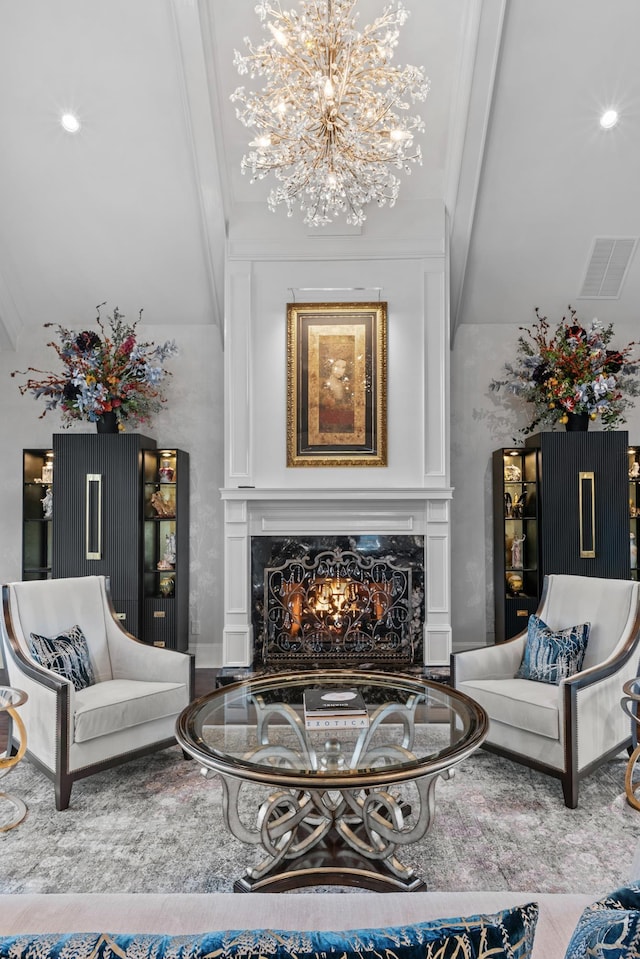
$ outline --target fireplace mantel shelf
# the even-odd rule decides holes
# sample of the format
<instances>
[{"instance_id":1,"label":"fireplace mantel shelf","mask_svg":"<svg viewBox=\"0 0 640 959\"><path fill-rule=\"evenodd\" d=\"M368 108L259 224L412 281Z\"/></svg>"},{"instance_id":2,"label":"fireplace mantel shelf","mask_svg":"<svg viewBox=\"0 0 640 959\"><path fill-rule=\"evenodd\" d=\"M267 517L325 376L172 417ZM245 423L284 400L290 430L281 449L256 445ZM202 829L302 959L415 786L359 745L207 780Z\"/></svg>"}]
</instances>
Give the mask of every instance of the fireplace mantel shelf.
<instances>
[{"instance_id":1,"label":"fireplace mantel shelf","mask_svg":"<svg viewBox=\"0 0 640 959\"><path fill-rule=\"evenodd\" d=\"M389 488L365 488L359 487L343 488L264 488L247 486L222 488L220 491L222 500L281 501L339 501L350 500L385 501L448 500L452 498L453 488L413 487Z\"/></svg>"}]
</instances>

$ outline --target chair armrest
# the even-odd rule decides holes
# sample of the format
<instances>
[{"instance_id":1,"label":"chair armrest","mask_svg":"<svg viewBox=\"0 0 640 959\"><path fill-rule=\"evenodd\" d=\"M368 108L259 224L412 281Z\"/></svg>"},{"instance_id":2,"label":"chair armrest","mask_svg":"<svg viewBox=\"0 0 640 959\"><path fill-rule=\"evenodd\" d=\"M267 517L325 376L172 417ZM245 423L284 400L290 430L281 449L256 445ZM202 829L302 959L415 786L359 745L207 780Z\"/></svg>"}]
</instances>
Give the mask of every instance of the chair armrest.
<instances>
[{"instance_id":1,"label":"chair armrest","mask_svg":"<svg viewBox=\"0 0 640 959\"><path fill-rule=\"evenodd\" d=\"M614 657L606 663L577 674L563 682L568 703L568 714L572 725L577 731L577 768L582 769L602 756L631 740L632 733L631 722L620 702L624 683L635 676L636 670L635 656ZM613 664L615 669L608 668Z\"/></svg>"},{"instance_id":2,"label":"chair armrest","mask_svg":"<svg viewBox=\"0 0 640 959\"><path fill-rule=\"evenodd\" d=\"M452 680L455 686L466 681L474 679L501 679L514 677L522 660L526 641L526 633L522 633L504 643L453 653L451 657L451 664Z\"/></svg>"},{"instance_id":3,"label":"chair armrest","mask_svg":"<svg viewBox=\"0 0 640 959\"><path fill-rule=\"evenodd\" d=\"M566 685L577 690L602 682L609 677L613 677L615 683L621 683L618 674L627 666L629 674L627 678L633 678L636 674L636 670L633 664L633 655L635 644L621 648L613 655L607 659L575 674L562 681Z\"/></svg>"},{"instance_id":4,"label":"chair armrest","mask_svg":"<svg viewBox=\"0 0 640 959\"><path fill-rule=\"evenodd\" d=\"M192 658L189 654L147 644L138 640L114 623L115 630L110 623L106 629L113 679L131 679L164 682L182 682L190 689Z\"/></svg>"},{"instance_id":5,"label":"chair armrest","mask_svg":"<svg viewBox=\"0 0 640 959\"><path fill-rule=\"evenodd\" d=\"M151 645L144 643L128 632L116 616L110 592L109 580L105 578L101 585L105 616L106 637L111 664L112 678L117 679L129 679L164 682L184 683L191 698L193 693L194 657L190 654Z\"/></svg>"},{"instance_id":6,"label":"chair armrest","mask_svg":"<svg viewBox=\"0 0 640 959\"><path fill-rule=\"evenodd\" d=\"M56 757L59 751L64 748L60 738L67 740L59 726L69 714L69 703L73 701L75 691L72 682L37 663L25 655L10 629L10 622L5 618L3 634L4 644L0 641L5 658L5 667L11 685L23 690L28 698L20 708L20 714L27 730L27 747L29 754L36 757L49 770L56 769Z\"/></svg>"}]
</instances>

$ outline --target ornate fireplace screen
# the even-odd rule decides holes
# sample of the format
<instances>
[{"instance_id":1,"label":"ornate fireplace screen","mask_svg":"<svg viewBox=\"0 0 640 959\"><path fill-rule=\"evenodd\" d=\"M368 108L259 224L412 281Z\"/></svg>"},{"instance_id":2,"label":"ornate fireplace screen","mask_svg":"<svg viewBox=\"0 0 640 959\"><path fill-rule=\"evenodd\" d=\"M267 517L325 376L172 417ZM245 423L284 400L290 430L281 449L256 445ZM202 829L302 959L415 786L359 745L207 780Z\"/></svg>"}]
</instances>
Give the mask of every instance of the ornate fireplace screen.
<instances>
[{"instance_id":1,"label":"ornate fireplace screen","mask_svg":"<svg viewBox=\"0 0 640 959\"><path fill-rule=\"evenodd\" d=\"M392 661L396 665L415 661L411 632L411 568L397 566L388 558L377 558L350 551L337 549L319 552L315 556L291 559L276 567L266 568L264 574L264 598L265 642L262 655L265 662L344 664Z\"/></svg>"}]
</instances>

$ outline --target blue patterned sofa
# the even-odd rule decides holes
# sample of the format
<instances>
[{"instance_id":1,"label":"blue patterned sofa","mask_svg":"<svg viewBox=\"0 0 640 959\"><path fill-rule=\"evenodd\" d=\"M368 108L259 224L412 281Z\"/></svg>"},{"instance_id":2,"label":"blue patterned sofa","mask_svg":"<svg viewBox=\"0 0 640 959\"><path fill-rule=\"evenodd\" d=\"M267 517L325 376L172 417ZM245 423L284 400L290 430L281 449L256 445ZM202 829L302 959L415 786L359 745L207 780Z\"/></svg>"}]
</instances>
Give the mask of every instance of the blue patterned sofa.
<instances>
[{"instance_id":1,"label":"blue patterned sofa","mask_svg":"<svg viewBox=\"0 0 640 959\"><path fill-rule=\"evenodd\" d=\"M72 895L66 894L0 895L0 936L43 933L108 933L112 935L141 933L177 936L197 935L218 930L280 929L330 931L395 927L449 917L466 917L482 913L495 913L534 901L538 904L539 914L531 959L564 959L566 948L583 911L597 896L580 894L538 894L530 892L434 892L420 893L321 893L236 895L223 893L208 894ZM101 955L116 954L102 951Z\"/></svg>"}]
</instances>

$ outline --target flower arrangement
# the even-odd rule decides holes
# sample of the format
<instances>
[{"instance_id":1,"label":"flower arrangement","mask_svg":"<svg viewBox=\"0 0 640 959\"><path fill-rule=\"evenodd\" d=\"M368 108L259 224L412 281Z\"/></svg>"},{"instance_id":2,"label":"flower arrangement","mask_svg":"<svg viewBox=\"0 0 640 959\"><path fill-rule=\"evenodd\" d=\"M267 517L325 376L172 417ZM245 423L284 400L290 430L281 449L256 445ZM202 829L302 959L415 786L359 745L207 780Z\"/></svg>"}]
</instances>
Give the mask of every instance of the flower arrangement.
<instances>
[{"instance_id":1,"label":"flower arrangement","mask_svg":"<svg viewBox=\"0 0 640 959\"><path fill-rule=\"evenodd\" d=\"M97 323L100 333L88 329L77 333L55 324L46 323L44 327L57 326L58 342L52 341L47 344L55 350L63 365L62 372L43 371L30 366L27 371L14 371L11 375L41 374L41 378L31 377L19 387L22 396L29 391L37 399L44 398L46 402L41 418L49 411L60 407L64 426L69 426L75 419L96 422L107 413L115 413L119 429L124 429L124 423L135 425L148 421L166 402L161 390L162 381L169 373L162 367L165 360L178 352L174 341L168 341L158 347L153 342L138 342L136 334L137 323L126 324L124 314L115 307L107 330L100 313L103 303L97 307Z\"/></svg>"},{"instance_id":2,"label":"flower arrangement","mask_svg":"<svg viewBox=\"0 0 640 959\"><path fill-rule=\"evenodd\" d=\"M505 364L507 378L491 381L490 388L495 391L503 388L535 406L534 420L519 432L526 435L539 427L568 422L569 414L586 414L593 420L600 416L606 431L625 421L624 410L633 403L630 398L640 394L640 360L632 358L635 341L620 349L608 349L613 333L613 325L604 326L595 318L587 328L579 321L576 310L568 306L569 316L564 316L553 331L547 318L535 308L537 320L531 329L520 327L522 334L518 340L518 362Z\"/></svg>"}]
</instances>

